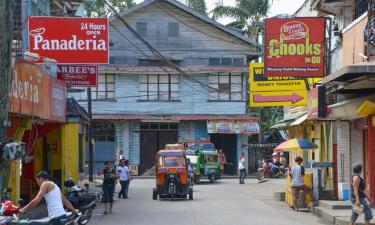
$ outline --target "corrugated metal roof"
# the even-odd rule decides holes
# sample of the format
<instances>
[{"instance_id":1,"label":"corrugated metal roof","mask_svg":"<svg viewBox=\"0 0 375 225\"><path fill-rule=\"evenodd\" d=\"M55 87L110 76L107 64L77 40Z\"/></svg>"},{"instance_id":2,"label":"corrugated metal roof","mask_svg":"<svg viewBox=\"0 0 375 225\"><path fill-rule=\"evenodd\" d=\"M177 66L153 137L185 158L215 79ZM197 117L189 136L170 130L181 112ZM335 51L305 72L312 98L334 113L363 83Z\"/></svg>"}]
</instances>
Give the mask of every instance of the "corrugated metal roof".
<instances>
[{"instance_id":1,"label":"corrugated metal roof","mask_svg":"<svg viewBox=\"0 0 375 225\"><path fill-rule=\"evenodd\" d=\"M220 29L229 34L240 39L241 40L260 49L260 44L253 40L252 40L238 32L235 31L221 24L210 18L199 13L179 2L174 0L163 0L163 2L166 2L174 6L179 9L180 9L193 16L200 19L209 24ZM119 13L121 17L125 16L142 8L146 6L154 3L159 1L161 0L145 0L145 1L129 9ZM109 21L113 21L117 19L116 17L111 17Z\"/></svg>"}]
</instances>

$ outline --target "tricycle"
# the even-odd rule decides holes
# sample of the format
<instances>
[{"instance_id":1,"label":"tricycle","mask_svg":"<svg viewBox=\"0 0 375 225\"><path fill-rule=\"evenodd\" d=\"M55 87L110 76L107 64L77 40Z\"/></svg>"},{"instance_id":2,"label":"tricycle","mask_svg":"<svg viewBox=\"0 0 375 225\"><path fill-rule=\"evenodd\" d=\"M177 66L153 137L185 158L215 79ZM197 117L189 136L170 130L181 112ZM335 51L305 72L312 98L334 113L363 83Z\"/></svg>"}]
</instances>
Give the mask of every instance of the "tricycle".
<instances>
[{"instance_id":1,"label":"tricycle","mask_svg":"<svg viewBox=\"0 0 375 225\"><path fill-rule=\"evenodd\" d=\"M194 171L194 181L195 183L199 183L201 179L207 179L212 183L217 182L215 181L221 179L221 173L219 161L218 153L216 149L199 149L197 150L187 149L186 152L191 164L192 164Z\"/></svg>"},{"instance_id":2,"label":"tricycle","mask_svg":"<svg viewBox=\"0 0 375 225\"><path fill-rule=\"evenodd\" d=\"M153 190L153 200L161 199L166 198L170 198L172 201L176 198L182 198L187 199L189 196L189 200L193 200L193 189L189 181L188 174L188 170L186 160L186 155L184 150L161 150L157 152L156 179L156 186Z\"/></svg>"}]
</instances>

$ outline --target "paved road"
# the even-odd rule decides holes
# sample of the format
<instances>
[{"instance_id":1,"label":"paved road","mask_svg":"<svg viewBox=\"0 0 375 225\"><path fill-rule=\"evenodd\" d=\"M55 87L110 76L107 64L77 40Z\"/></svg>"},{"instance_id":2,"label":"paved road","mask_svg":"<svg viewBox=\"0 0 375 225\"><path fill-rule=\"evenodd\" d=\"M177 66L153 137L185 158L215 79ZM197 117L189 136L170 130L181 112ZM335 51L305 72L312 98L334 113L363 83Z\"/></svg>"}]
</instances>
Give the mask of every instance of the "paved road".
<instances>
[{"instance_id":1,"label":"paved road","mask_svg":"<svg viewBox=\"0 0 375 225\"><path fill-rule=\"evenodd\" d=\"M152 188L155 182L152 178L147 180L134 180L131 185L129 195L129 199L120 199L115 202L113 213L109 215L101 215L102 211L102 206L97 207L99 212L95 216L90 224L120 225L149 225L153 224L168 225L226 225L230 224L275 225L314 225L323 224L319 219L309 213L292 211L282 202L278 202L273 199L273 193L278 187L281 191L284 180L274 180L264 183L258 184L255 179L248 179L245 185L239 185L236 180L232 179L228 180L223 180L215 184L202 184L194 186L194 201L187 200L175 201L164 200L152 201Z\"/></svg>"}]
</instances>

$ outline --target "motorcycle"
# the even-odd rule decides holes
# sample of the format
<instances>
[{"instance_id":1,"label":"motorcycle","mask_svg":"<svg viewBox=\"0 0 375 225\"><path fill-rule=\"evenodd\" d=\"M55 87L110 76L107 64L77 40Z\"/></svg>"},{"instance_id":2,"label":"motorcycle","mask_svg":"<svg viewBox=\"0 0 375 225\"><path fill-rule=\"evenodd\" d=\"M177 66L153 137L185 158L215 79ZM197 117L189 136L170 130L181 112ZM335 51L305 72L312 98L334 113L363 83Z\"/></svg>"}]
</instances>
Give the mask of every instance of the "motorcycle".
<instances>
[{"instance_id":1,"label":"motorcycle","mask_svg":"<svg viewBox=\"0 0 375 225\"><path fill-rule=\"evenodd\" d=\"M12 204L12 202L8 200L6 200L2 202L0 212L0 225L13 225L20 224L29 225L33 224L44 225L49 225L51 221L51 218L47 217L39 219L34 219L30 220L26 218L18 217L17 215L19 211L19 208ZM67 212L65 218L61 220L62 224L65 225L69 225L80 224L80 222L86 220L85 216L81 215L83 213L75 214L71 212ZM22 200L20 200L20 204L22 204Z\"/></svg>"},{"instance_id":2,"label":"motorcycle","mask_svg":"<svg viewBox=\"0 0 375 225\"><path fill-rule=\"evenodd\" d=\"M96 203L96 198L97 198L95 193L89 192L89 185L85 183L85 188L81 188L80 186L74 184L73 178L69 178L64 181L64 187L68 189L68 192L66 196L69 201L70 201L74 208L78 209L85 217L85 219L80 220L78 224L80 225L84 225L88 223L92 216L92 213L96 206L95 201Z\"/></svg>"},{"instance_id":3,"label":"motorcycle","mask_svg":"<svg viewBox=\"0 0 375 225\"><path fill-rule=\"evenodd\" d=\"M287 167L278 167L278 173L274 176L271 169L272 163L262 160L262 166L258 168L258 170L256 176L259 181L265 180L264 179L265 177L272 178L286 178L289 170Z\"/></svg>"}]
</instances>

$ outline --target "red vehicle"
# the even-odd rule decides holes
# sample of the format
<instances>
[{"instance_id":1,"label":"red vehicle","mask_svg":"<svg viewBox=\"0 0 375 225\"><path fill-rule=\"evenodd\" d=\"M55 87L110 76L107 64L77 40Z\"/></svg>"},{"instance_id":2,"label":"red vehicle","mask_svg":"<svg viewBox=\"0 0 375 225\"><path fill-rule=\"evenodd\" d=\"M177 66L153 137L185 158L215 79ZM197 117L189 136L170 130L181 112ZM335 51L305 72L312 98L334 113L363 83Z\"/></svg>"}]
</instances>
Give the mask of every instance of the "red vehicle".
<instances>
[{"instance_id":1,"label":"red vehicle","mask_svg":"<svg viewBox=\"0 0 375 225\"><path fill-rule=\"evenodd\" d=\"M287 175L289 170L287 167L281 168L283 167L279 167L278 169L278 173L274 176L273 176L271 168L272 164L272 161L270 160L262 160L262 166L258 168L257 175L257 179L261 181L262 180L266 177L271 178L286 178Z\"/></svg>"}]
</instances>

